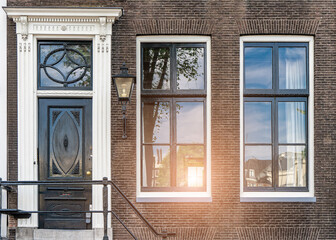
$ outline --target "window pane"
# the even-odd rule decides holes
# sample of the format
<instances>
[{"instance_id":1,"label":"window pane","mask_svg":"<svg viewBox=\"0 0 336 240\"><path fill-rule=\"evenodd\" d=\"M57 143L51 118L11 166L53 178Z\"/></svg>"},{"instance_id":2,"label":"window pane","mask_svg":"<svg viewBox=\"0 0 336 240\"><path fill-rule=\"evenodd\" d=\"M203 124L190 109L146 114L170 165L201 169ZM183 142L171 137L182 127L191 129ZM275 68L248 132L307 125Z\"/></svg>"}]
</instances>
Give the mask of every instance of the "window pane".
<instances>
[{"instance_id":1,"label":"window pane","mask_svg":"<svg viewBox=\"0 0 336 240\"><path fill-rule=\"evenodd\" d=\"M245 126L245 143L271 143L271 102L244 102L244 114L245 118L244 122Z\"/></svg>"},{"instance_id":2,"label":"window pane","mask_svg":"<svg viewBox=\"0 0 336 240\"><path fill-rule=\"evenodd\" d=\"M39 50L39 62L40 72L39 87L91 87L92 85L91 78L92 80L91 67L91 43L76 44L72 43L59 43L55 44L41 44Z\"/></svg>"},{"instance_id":3,"label":"window pane","mask_svg":"<svg viewBox=\"0 0 336 240\"><path fill-rule=\"evenodd\" d=\"M279 102L278 104L279 134L278 132L279 138L279 143L306 143L306 114L307 114L305 102Z\"/></svg>"},{"instance_id":4,"label":"window pane","mask_svg":"<svg viewBox=\"0 0 336 240\"><path fill-rule=\"evenodd\" d=\"M177 133L177 143L204 143L204 129L203 106L203 102L176 102L176 111Z\"/></svg>"},{"instance_id":5,"label":"window pane","mask_svg":"<svg viewBox=\"0 0 336 240\"><path fill-rule=\"evenodd\" d=\"M143 143L170 143L170 109L169 102L155 102L151 103L143 103Z\"/></svg>"},{"instance_id":6,"label":"window pane","mask_svg":"<svg viewBox=\"0 0 336 240\"><path fill-rule=\"evenodd\" d=\"M272 187L272 150L271 146L245 146L245 179L247 187Z\"/></svg>"},{"instance_id":7,"label":"window pane","mask_svg":"<svg viewBox=\"0 0 336 240\"><path fill-rule=\"evenodd\" d=\"M149 145L143 147L143 151L142 178L143 187L170 187L170 150L169 146L147 146Z\"/></svg>"},{"instance_id":8,"label":"window pane","mask_svg":"<svg viewBox=\"0 0 336 240\"><path fill-rule=\"evenodd\" d=\"M186 146L178 146L177 149L177 186L182 187L200 187L204 186L204 181L205 175L204 168L204 146L194 145L190 145Z\"/></svg>"},{"instance_id":9,"label":"window pane","mask_svg":"<svg viewBox=\"0 0 336 240\"><path fill-rule=\"evenodd\" d=\"M165 90L170 89L170 48L143 48L143 55L142 68L143 74L143 89L161 89Z\"/></svg>"},{"instance_id":10,"label":"window pane","mask_svg":"<svg viewBox=\"0 0 336 240\"><path fill-rule=\"evenodd\" d=\"M306 146L280 146L279 149L279 187L306 187L306 168L307 170L306 163Z\"/></svg>"},{"instance_id":11,"label":"window pane","mask_svg":"<svg viewBox=\"0 0 336 240\"><path fill-rule=\"evenodd\" d=\"M299 48L291 47L285 48L281 47L279 50L279 83L280 89L306 89L306 48Z\"/></svg>"},{"instance_id":12,"label":"window pane","mask_svg":"<svg viewBox=\"0 0 336 240\"><path fill-rule=\"evenodd\" d=\"M272 89L272 48L249 47L245 47L244 65L245 73L245 88L250 89Z\"/></svg>"},{"instance_id":13,"label":"window pane","mask_svg":"<svg viewBox=\"0 0 336 240\"><path fill-rule=\"evenodd\" d=\"M182 48L177 48L176 52L177 72L177 89L204 89L204 48L190 47L186 47Z\"/></svg>"}]
</instances>

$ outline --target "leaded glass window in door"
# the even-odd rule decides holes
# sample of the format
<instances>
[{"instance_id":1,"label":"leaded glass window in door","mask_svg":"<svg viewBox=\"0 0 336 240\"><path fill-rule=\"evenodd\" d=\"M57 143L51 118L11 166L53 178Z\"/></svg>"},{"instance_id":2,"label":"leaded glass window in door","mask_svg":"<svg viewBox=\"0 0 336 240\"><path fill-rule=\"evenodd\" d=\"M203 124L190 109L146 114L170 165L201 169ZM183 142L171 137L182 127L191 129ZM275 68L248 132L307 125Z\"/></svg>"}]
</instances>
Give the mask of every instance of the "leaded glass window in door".
<instances>
[{"instance_id":1,"label":"leaded glass window in door","mask_svg":"<svg viewBox=\"0 0 336 240\"><path fill-rule=\"evenodd\" d=\"M92 90L92 43L84 41L79 42L71 41L59 41L55 42L41 41L38 44L38 89L42 90L45 89L73 89Z\"/></svg>"}]
</instances>

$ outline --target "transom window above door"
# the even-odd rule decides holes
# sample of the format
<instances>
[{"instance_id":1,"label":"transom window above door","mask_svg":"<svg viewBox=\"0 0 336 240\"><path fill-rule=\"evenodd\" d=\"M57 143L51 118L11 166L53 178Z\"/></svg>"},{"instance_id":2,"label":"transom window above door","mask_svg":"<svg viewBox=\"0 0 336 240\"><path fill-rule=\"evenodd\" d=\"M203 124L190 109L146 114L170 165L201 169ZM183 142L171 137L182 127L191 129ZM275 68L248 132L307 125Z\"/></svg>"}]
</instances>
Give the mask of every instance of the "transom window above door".
<instances>
[{"instance_id":1,"label":"transom window above door","mask_svg":"<svg viewBox=\"0 0 336 240\"><path fill-rule=\"evenodd\" d=\"M38 41L38 90L57 89L71 89L92 90L92 43L88 41Z\"/></svg>"}]
</instances>

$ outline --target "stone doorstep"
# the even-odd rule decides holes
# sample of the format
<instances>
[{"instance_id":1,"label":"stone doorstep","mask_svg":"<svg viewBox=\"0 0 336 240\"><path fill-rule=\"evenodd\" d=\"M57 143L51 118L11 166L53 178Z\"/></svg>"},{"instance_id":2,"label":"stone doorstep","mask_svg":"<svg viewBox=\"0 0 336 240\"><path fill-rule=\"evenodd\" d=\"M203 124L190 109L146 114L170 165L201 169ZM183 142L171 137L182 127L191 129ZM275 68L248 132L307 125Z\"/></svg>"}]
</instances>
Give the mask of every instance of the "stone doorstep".
<instances>
[{"instance_id":1,"label":"stone doorstep","mask_svg":"<svg viewBox=\"0 0 336 240\"><path fill-rule=\"evenodd\" d=\"M67 240L72 240L76 239L85 240L101 240L103 237L103 229L81 230L71 230L51 229L47 229L25 228L18 228L17 230L16 239L19 240L60 240L58 239ZM112 229L108 229L108 232L109 240L112 240Z\"/></svg>"}]
</instances>

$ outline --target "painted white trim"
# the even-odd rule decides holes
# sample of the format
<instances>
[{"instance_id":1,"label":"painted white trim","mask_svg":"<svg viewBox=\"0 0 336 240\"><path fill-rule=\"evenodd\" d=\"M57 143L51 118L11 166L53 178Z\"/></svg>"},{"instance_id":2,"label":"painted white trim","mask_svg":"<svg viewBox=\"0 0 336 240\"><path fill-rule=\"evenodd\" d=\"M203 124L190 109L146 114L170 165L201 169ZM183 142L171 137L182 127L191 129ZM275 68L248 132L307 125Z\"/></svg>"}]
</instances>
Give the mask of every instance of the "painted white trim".
<instances>
[{"instance_id":1,"label":"painted white trim","mask_svg":"<svg viewBox=\"0 0 336 240\"><path fill-rule=\"evenodd\" d=\"M150 196L152 197L138 197L136 198L136 202L144 202L142 203L151 202L212 202L212 197L201 197L197 196L191 197L154 197Z\"/></svg>"},{"instance_id":2,"label":"painted white trim","mask_svg":"<svg viewBox=\"0 0 336 240\"><path fill-rule=\"evenodd\" d=\"M68 97L75 98L73 97L84 98L91 98L93 95L93 91L80 91L72 90L66 91L58 90L60 91L54 90L37 90L37 97L53 97L57 98L58 97Z\"/></svg>"},{"instance_id":3,"label":"painted white trim","mask_svg":"<svg viewBox=\"0 0 336 240\"><path fill-rule=\"evenodd\" d=\"M207 36L196 36L180 35L178 36L164 35L158 36L138 36L136 42L136 52L137 80L136 105L136 140L137 138L136 147L137 154L136 169L136 190L137 202L190 202L199 201L197 202L212 201L211 194L211 38ZM141 192L141 44L146 42L156 42L160 43L167 42L194 43L193 42L201 43L206 43L207 49L207 97L206 102L207 110L206 108L207 126L207 191L205 192Z\"/></svg>"},{"instance_id":4,"label":"painted white trim","mask_svg":"<svg viewBox=\"0 0 336 240\"><path fill-rule=\"evenodd\" d=\"M4 7L4 9L8 15L15 17L25 16L25 15L38 18L43 22L46 21L42 17L48 18L55 17L66 17L70 19L74 19L74 17L78 17L82 18L87 17L97 18L102 17L114 18L118 19L122 14L122 8L107 8L109 7L101 8L97 8L75 7L66 7L68 8L60 7Z\"/></svg>"},{"instance_id":5,"label":"painted white trim","mask_svg":"<svg viewBox=\"0 0 336 240\"><path fill-rule=\"evenodd\" d=\"M240 202L308 202L312 203L316 202L316 197L241 197L240 200Z\"/></svg>"},{"instance_id":6,"label":"painted white trim","mask_svg":"<svg viewBox=\"0 0 336 240\"><path fill-rule=\"evenodd\" d=\"M287 202L291 200L295 202L301 201L304 202L316 200L314 193L314 36L293 36L287 35L275 36L271 35L269 36L244 36L240 38L240 196L241 202L246 202L248 198L251 201L264 201L268 202L273 201L280 201ZM309 192L244 192L244 185L243 180L244 172L243 165L244 161L243 156L243 150L244 146L243 141L243 89L243 57L244 53L243 48L244 42L307 42L309 45L309 79L308 116L308 173L309 179L308 186Z\"/></svg>"},{"instance_id":7,"label":"painted white trim","mask_svg":"<svg viewBox=\"0 0 336 240\"><path fill-rule=\"evenodd\" d=\"M16 23L17 35L18 70L18 180L38 180L37 154L38 117L38 97L75 97L92 98L92 180L100 180L104 177L111 179L111 119L111 107L110 103L111 93L111 38L113 21L109 21L112 13L121 16L122 9L108 9L109 13L103 15L104 11L100 9L56 8L4 8L9 17L13 18ZM67 91L37 90L37 45L37 41L46 39L61 40L91 40L93 56L93 91L79 91L73 90ZM26 210L38 210L38 195L37 188L33 186L18 187L18 208ZM93 186L92 193L92 210L102 210L102 186ZM19 220L18 227L38 227L37 215L33 214L32 218L25 220ZM92 214L92 228L103 228L103 214ZM39 14L45 14L43 18L38 18ZM109 206L111 206L111 198L109 198ZM111 227L110 221L107 226ZM87 20L88 15L91 19Z\"/></svg>"},{"instance_id":8,"label":"painted white trim","mask_svg":"<svg viewBox=\"0 0 336 240\"><path fill-rule=\"evenodd\" d=\"M5 12L0 10L0 72L0 144L0 178L5 181L7 178L7 18ZM7 237L7 215L1 215L1 228L0 237ZM7 191L0 189L2 192L2 208L7 208ZM7 0L0 0L0 6L3 7L7 5Z\"/></svg>"}]
</instances>

